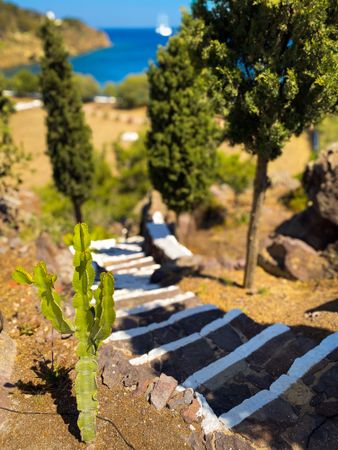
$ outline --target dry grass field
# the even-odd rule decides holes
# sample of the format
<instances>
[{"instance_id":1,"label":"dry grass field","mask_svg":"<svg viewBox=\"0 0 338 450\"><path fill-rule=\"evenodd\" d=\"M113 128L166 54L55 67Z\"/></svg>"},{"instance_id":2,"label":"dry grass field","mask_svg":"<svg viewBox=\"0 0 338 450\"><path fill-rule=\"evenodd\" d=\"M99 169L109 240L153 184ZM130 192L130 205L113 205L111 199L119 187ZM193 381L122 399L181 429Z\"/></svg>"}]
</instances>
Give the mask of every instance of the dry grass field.
<instances>
[{"instance_id":1,"label":"dry grass field","mask_svg":"<svg viewBox=\"0 0 338 450\"><path fill-rule=\"evenodd\" d=\"M309 160L311 151L311 145L307 133L303 133L301 136L292 138L286 145L282 155L274 161L270 163L269 168L270 176L280 179L286 176L293 176L301 174ZM243 158L250 157L243 150L241 146L230 147L227 143L224 143L221 148L226 152L240 152Z\"/></svg>"},{"instance_id":2,"label":"dry grass field","mask_svg":"<svg viewBox=\"0 0 338 450\"><path fill-rule=\"evenodd\" d=\"M28 162L23 172L24 186L28 188L36 187L44 185L51 180L51 169L49 159L45 152L46 148L46 131L44 123L45 119L45 112L41 109L33 109L26 111L18 112L11 118L11 127L13 136L16 143L24 148L31 156L31 161ZM114 160L114 156L112 151L111 144L117 140L123 132L130 131L142 132L147 121L145 108L128 111L116 110L108 105L87 104L84 106L87 122L92 129L94 148L100 151L106 147L107 159L111 164L113 170Z\"/></svg>"},{"instance_id":3,"label":"dry grass field","mask_svg":"<svg viewBox=\"0 0 338 450\"><path fill-rule=\"evenodd\" d=\"M35 109L16 113L12 118L11 125L14 140L18 145L22 145L27 152L33 157L26 167L23 174L24 186L30 188L43 185L51 180L51 169L48 157L45 153L46 146L45 139L46 132L44 123L45 115L43 109ZM93 140L95 148L100 151L105 147L108 161L114 168L114 156L110 145L118 139L123 132L130 131L142 132L145 128L147 121L145 108L130 110L117 110L108 105L86 104L84 108L87 121L93 132ZM280 177L300 174L309 160L310 152L310 145L306 133L298 138L293 138L286 146L283 155L270 165L270 173L275 176ZM222 147L226 151L239 151L240 147L231 149L225 143Z\"/></svg>"}]
</instances>

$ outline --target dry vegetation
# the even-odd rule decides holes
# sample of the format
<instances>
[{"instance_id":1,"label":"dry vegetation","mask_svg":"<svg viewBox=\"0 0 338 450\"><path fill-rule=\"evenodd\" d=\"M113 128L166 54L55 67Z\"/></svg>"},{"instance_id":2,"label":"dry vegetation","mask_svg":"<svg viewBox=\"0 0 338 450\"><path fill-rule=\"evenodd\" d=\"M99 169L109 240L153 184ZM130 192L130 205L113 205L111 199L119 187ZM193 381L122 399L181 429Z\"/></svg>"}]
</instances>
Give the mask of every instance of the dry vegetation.
<instances>
[{"instance_id":1,"label":"dry vegetation","mask_svg":"<svg viewBox=\"0 0 338 450\"><path fill-rule=\"evenodd\" d=\"M44 119L45 115L42 109L35 109L17 113L12 117L11 124L14 139L17 144L22 145L27 152L31 154L32 160L28 163L24 175L24 186L29 187L42 186L51 180L51 170L48 158L45 154L45 132ZM118 139L121 133L128 131L143 131L147 122L146 112L145 108L130 110L116 110L107 105L86 104L84 107L88 124L92 128L94 146L99 151L106 147L107 151L107 157L113 168L114 160L111 144ZM309 159L310 153L310 147L307 135L303 134L298 138L294 138L287 144L283 156L271 164L270 173L280 179L301 173ZM230 149L225 143L222 147L227 152L241 151L239 147Z\"/></svg>"},{"instance_id":2,"label":"dry vegetation","mask_svg":"<svg viewBox=\"0 0 338 450\"><path fill-rule=\"evenodd\" d=\"M11 120L11 127L14 139L17 144L23 146L26 152L30 154L32 158L27 165L23 174L24 186L29 188L42 186L51 181L51 167L48 157L45 153L46 146L45 141L45 135L46 131L44 123L45 113L41 108L16 113ZM130 111L114 110L110 106L104 105L86 104L84 107L87 121L93 132L93 140L95 148L100 151L106 147L108 161L114 168L114 156L111 148L111 144L118 139L121 133L128 131L142 131L146 122L146 116L145 109L138 109Z\"/></svg>"}]
</instances>

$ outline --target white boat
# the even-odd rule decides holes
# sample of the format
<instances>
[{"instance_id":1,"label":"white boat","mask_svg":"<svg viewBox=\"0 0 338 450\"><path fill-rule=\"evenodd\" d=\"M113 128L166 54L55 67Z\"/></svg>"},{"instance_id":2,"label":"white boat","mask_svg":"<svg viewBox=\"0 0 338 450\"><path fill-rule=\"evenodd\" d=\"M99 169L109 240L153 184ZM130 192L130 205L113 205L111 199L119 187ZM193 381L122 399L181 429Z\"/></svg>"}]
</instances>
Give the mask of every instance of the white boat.
<instances>
[{"instance_id":1,"label":"white boat","mask_svg":"<svg viewBox=\"0 0 338 450\"><path fill-rule=\"evenodd\" d=\"M168 17L166 16L161 16L159 19L159 24L156 29L156 33L157 33L164 37L168 37L172 35L173 34L173 30L168 24Z\"/></svg>"}]
</instances>

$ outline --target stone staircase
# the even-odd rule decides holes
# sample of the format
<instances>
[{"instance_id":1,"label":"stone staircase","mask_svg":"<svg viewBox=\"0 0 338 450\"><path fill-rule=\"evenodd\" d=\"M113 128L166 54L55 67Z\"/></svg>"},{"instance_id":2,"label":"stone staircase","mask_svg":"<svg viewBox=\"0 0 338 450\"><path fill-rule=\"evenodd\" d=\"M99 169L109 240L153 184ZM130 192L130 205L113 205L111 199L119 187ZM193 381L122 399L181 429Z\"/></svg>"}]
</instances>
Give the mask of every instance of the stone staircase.
<instances>
[{"instance_id":1,"label":"stone staircase","mask_svg":"<svg viewBox=\"0 0 338 450\"><path fill-rule=\"evenodd\" d=\"M112 240L93 242L94 260L100 270L113 271L116 283L115 297L117 317L113 332L102 347L101 356L102 378L107 385L122 381L136 395L145 395L157 409L167 406L181 414L192 430L190 445L196 449L286 449L338 450L338 333L332 334L319 344L295 333L284 324L263 325L256 323L239 310L232 310L225 313L213 305L202 304L193 293L183 292L176 286L162 287L149 281L158 266L152 256L145 255L142 237L135 237L121 243ZM166 248L165 237L161 231L161 251Z\"/></svg>"}]
</instances>

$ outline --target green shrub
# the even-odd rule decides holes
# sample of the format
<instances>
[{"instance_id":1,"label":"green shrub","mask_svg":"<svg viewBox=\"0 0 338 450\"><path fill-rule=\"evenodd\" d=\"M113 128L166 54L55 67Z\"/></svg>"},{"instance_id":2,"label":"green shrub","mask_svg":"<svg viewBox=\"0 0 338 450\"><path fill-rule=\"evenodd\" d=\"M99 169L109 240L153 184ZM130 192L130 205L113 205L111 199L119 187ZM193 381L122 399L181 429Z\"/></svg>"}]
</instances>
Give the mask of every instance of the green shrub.
<instances>
[{"instance_id":1,"label":"green shrub","mask_svg":"<svg viewBox=\"0 0 338 450\"><path fill-rule=\"evenodd\" d=\"M296 189L286 194L281 197L281 202L289 209L295 213L297 213L303 211L308 205L308 198L304 189L302 186L301 186Z\"/></svg>"},{"instance_id":2,"label":"green shrub","mask_svg":"<svg viewBox=\"0 0 338 450\"><path fill-rule=\"evenodd\" d=\"M35 74L28 70L24 69L17 72L8 80L8 84L11 89L15 91L18 96L24 96L30 94L37 93L40 91L39 80L39 75Z\"/></svg>"},{"instance_id":3,"label":"green shrub","mask_svg":"<svg viewBox=\"0 0 338 450\"><path fill-rule=\"evenodd\" d=\"M79 91L82 99L84 101L92 100L96 95L100 94L100 87L98 83L92 75L89 75L75 74L74 77L75 84Z\"/></svg>"},{"instance_id":4,"label":"green shrub","mask_svg":"<svg viewBox=\"0 0 338 450\"><path fill-rule=\"evenodd\" d=\"M102 93L107 96L112 97L116 97L118 92L118 87L115 83L111 82L107 82L104 87Z\"/></svg>"},{"instance_id":5,"label":"green shrub","mask_svg":"<svg viewBox=\"0 0 338 450\"><path fill-rule=\"evenodd\" d=\"M143 136L140 139L129 146L125 147L117 143L114 146L118 175L117 180L117 192L119 205L117 205L115 217L119 220L124 220L128 218L134 218L134 210L136 206L148 192L151 186L148 173L145 142Z\"/></svg>"},{"instance_id":6,"label":"green shrub","mask_svg":"<svg viewBox=\"0 0 338 450\"><path fill-rule=\"evenodd\" d=\"M0 91L4 90L5 89L10 88L9 83L8 77L7 79L6 77L1 71L0 73Z\"/></svg>"},{"instance_id":7,"label":"green shrub","mask_svg":"<svg viewBox=\"0 0 338 450\"><path fill-rule=\"evenodd\" d=\"M217 182L228 184L234 191L237 196L246 190L252 183L254 178L255 170L255 166L250 159L246 160L242 160L239 154L226 155L224 152L220 151L218 152L217 171Z\"/></svg>"},{"instance_id":8,"label":"green shrub","mask_svg":"<svg viewBox=\"0 0 338 450\"><path fill-rule=\"evenodd\" d=\"M134 209L146 194L150 187L146 161L144 140L140 139L127 148L118 144L114 145L118 175L113 177L111 168L107 162L105 152L94 152L94 168L93 185L91 197L83 206L83 213L96 239L103 239L111 235L110 229L114 222L135 218ZM61 240L65 235L69 244L69 234L73 227L72 206L70 200L56 190L53 185L48 185L37 190L41 204L40 228L48 231L55 241Z\"/></svg>"},{"instance_id":9,"label":"green shrub","mask_svg":"<svg viewBox=\"0 0 338 450\"><path fill-rule=\"evenodd\" d=\"M338 142L338 115L334 116L330 116L326 118L321 122L317 128L319 132L319 144L321 150L325 149L329 145L334 142Z\"/></svg>"},{"instance_id":10,"label":"green shrub","mask_svg":"<svg viewBox=\"0 0 338 450\"><path fill-rule=\"evenodd\" d=\"M118 85L117 89L118 105L119 107L129 109L148 105L149 95L149 87L147 77L144 73L140 75L132 75L128 76L125 80Z\"/></svg>"},{"instance_id":11,"label":"green shrub","mask_svg":"<svg viewBox=\"0 0 338 450\"><path fill-rule=\"evenodd\" d=\"M56 242L60 241L65 234L71 232L73 225L73 209L70 200L58 191L53 184L48 184L48 185L35 189L40 199L41 209L41 213L39 219L39 228L43 231L47 231Z\"/></svg>"}]
</instances>

